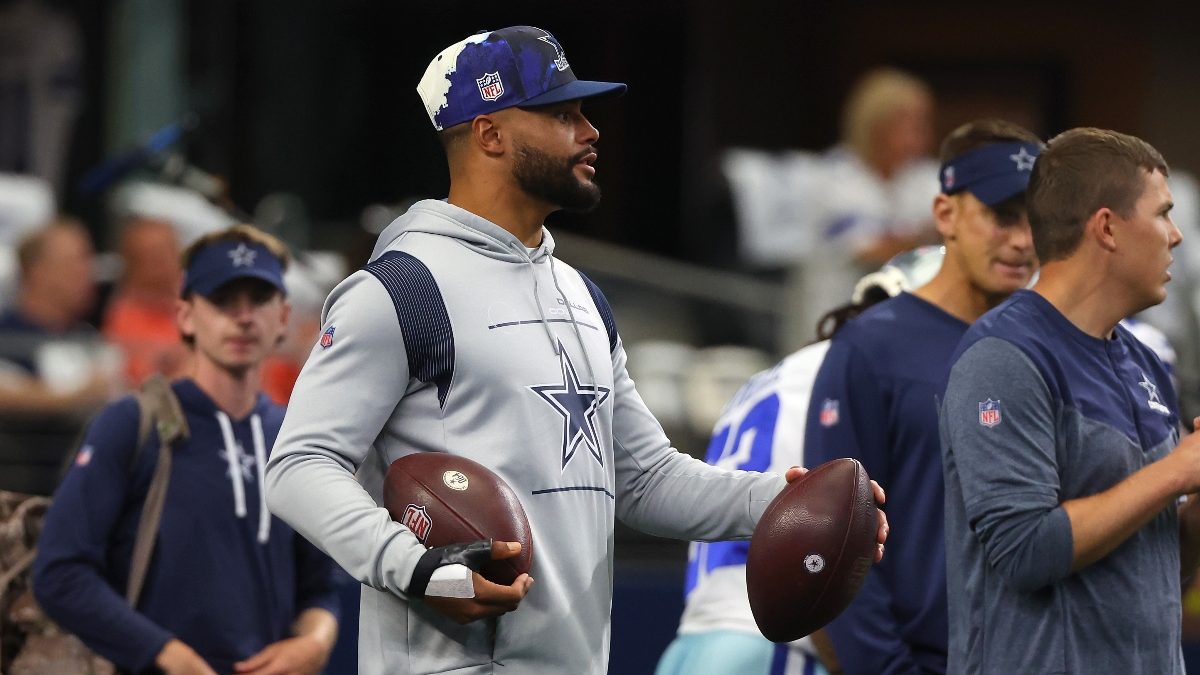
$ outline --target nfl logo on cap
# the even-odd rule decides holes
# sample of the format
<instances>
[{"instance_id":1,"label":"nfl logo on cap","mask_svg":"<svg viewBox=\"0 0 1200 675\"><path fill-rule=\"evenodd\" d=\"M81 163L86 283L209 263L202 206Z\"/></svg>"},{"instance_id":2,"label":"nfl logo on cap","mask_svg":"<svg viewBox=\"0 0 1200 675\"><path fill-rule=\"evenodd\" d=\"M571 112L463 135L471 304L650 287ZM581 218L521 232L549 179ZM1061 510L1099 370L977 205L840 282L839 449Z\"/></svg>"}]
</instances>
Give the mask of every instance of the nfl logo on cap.
<instances>
[{"instance_id":1,"label":"nfl logo on cap","mask_svg":"<svg viewBox=\"0 0 1200 675\"><path fill-rule=\"evenodd\" d=\"M476 80L481 96L484 100L491 101L499 99L504 93L504 85L498 72L486 73L482 78L477 78Z\"/></svg>"}]
</instances>

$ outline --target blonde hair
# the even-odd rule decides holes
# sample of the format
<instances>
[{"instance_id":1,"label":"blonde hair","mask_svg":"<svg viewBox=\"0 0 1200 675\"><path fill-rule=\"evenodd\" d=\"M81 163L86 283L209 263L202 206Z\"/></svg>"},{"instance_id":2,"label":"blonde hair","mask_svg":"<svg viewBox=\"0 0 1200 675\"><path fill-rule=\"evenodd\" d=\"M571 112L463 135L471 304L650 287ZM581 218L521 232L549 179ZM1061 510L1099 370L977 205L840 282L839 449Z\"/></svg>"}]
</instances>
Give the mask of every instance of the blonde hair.
<instances>
[{"instance_id":1,"label":"blonde hair","mask_svg":"<svg viewBox=\"0 0 1200 675\"><path fill-rule=\"evenodd\" d=\"M880 123L898 110L933 99L932 89L923 81L904 71L891 67L883 67L869 71L858 80L847 97L842 114L842 135L844 141L856 155L862 158L871 158L875 130Z\"/></svg>"}]
</instances>

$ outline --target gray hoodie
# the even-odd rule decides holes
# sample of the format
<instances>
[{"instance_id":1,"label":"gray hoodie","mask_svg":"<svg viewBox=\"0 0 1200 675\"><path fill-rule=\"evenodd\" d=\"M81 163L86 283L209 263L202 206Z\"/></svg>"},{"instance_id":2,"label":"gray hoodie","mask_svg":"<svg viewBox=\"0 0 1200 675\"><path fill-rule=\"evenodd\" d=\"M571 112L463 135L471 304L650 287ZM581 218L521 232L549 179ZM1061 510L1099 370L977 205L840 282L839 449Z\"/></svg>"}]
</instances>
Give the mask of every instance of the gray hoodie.
<instances>
[{"instance_id":1,"label":"gray hoodie","mask_svg":"<svg viewBox=\"0 0 1200 675\"><path fill-rule=\"evenodd\" d=\"M553 238L543 229L543 244L532 252L503 228L443 201L420 201L382 233L367 268L350 276L330 294L323 311L323 339L314 347L299 379L266 472L270 509L321 548L363 583L360 629L360 673L606 673L608 663L615 518L645 532L673 538L708 540L748 538L764 507L785 485L780 476L720 470L675 450L639 396L626 371L626 356L606 299L586 277L553 256ZM382 508L381 480L392 460L416 452L450 452L486 464L513 487L527 512L534 542L533 587L516 612L460 626L404 593L424 546Z\"/></svg>"}]
</instances>

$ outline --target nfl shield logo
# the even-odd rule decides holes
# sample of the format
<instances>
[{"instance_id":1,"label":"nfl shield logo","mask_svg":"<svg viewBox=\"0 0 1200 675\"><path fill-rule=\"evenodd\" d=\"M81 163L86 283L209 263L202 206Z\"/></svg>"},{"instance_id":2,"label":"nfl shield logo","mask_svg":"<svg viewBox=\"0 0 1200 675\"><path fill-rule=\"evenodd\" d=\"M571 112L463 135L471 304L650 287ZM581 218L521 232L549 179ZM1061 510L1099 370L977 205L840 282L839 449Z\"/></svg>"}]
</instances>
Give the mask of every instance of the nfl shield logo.
<instances>
[{"instance_id":1,"label":"nfl shield logo","mask_svg":"<svg viewBox=\"0 0 1200 675\"><path fill-rule=\"evenodd\" d=\"M402 517L401 524L410 530L422 543L426 543L432 526L432 520L428 515L425 507L409 504L406 509Z\"/></svg>"},{"instance_id":2,"label":"nfl shield logo","mask_svg":"<svg viewBox=\"0 0 1200 675\"><path fill-rule=\"evenodd\" d=\"M1001 423L1002 419L1001 414L1000 400L993 401L990 398L985 401L979 403L979 423L984 426L989 428L994 427Z\"/></svg>"},{"instance_id":3,"label":"nfl shield logo","mask_svg":"<svg viewBox=\"0 0 1200 675\"><path fill-rule=\"evenodd\" d=\"M335 330L335 326L330 326L323 334L320 340L320 344L323 349L327 349L333 345L333 337Z\"/></svg>"},{"instance_id":4,"label":"nfl shield logo","mask_svg":"<svg viewBox=\"0 0 1200 675\"><path fill-rule=\"evenodd\" d=\"M831 427L837 424L839 420L839 401L832 399L826 399L823 404L819 414L819 421L822 426L827 427Z\"/></svg>"},{"instance_id":5,"label":"nfl shield logo","mask_svg":"<svg viewBox=\"0 0 1200 675\"><path fill-rule=\"evenodd\" d=\"M477 84L481 95L484 100L493 101L504 95L504 87L498 71L492 73L487 73L481 78L476 79Z\"/></svg>"}]
</instances>

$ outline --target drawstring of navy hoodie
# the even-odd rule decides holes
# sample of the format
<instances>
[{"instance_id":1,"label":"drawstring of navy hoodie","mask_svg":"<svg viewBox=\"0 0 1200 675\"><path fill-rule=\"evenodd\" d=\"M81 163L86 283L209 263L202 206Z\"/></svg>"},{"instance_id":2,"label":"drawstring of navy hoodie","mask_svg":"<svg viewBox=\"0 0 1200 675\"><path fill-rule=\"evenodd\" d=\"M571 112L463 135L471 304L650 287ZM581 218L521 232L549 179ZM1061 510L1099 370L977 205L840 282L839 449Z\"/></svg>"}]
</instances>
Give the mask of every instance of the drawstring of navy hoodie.
<instances>
[{"instance_id":1,"label":"drawstring of navy hoodie","mask_svg":"<svg viewBox=\"0 0 1200 675\"><path fill-rule=\"evenodd\" d=\"M241 464L241 451L235 440L231 421L225 412L218 410L216 415L221 431L229 467L229 474L235 502L235 513L238 518L245 518L247 514L245 490L242 479ZM259 501L259 519L257 537L258 544L268 543L270 528L270 516L266 503L265 478L266 450L261 418L256 412L251 416L250 421L256 463Z\"/></svg>"},{"instance_id":2,"label":"drawstring of navy hoodie","mask_svg":"<svg viewBox=\"0 0 1200 675\"><path fill-rule=\"evenodd\" d=\"M569 319L579 344L592 381L592 385L596 386L598 382L587 350L584 346L584 341L572 308L572 304L561 288L555 270L554 259L551 255L549 259L549 264L551 275L556 291L566 307ZM510 244L526 261L533 277L535 303L546 335L556 356L560 356L557 341L550 327L543 310L538 294L538 279L532 258L523 247L518 248L517 244Z\"/></svg>"}]
</instances>

